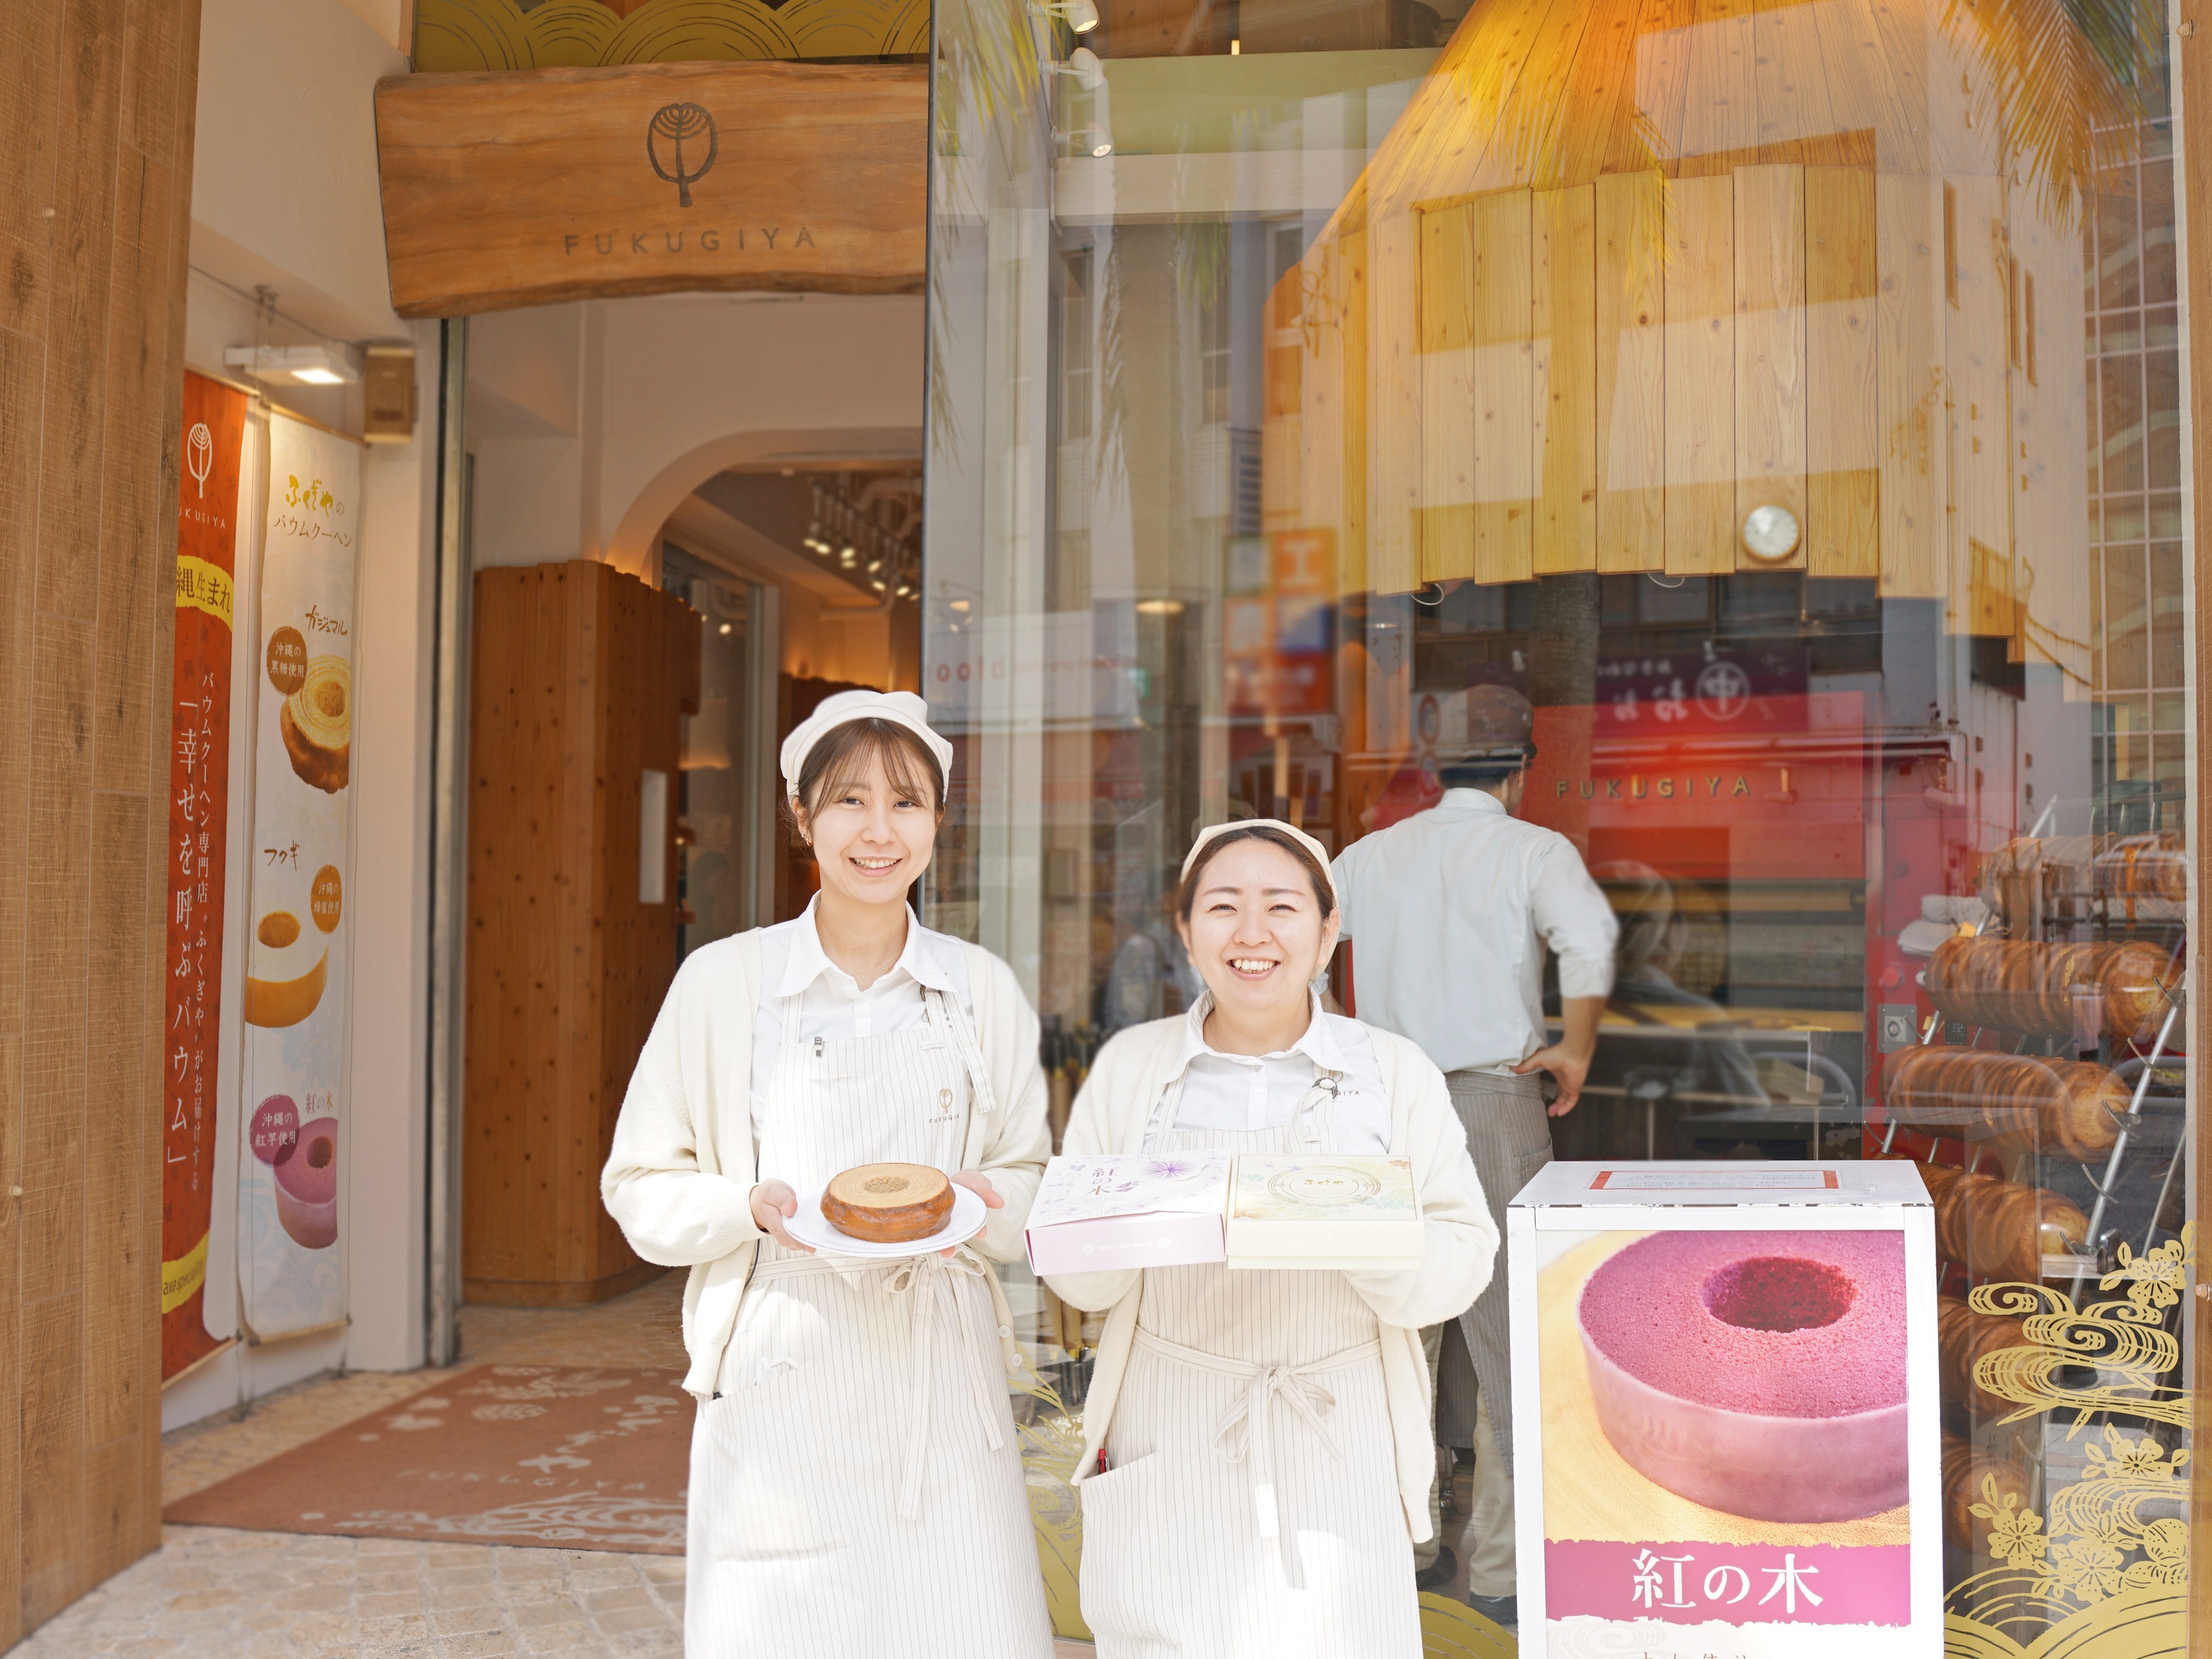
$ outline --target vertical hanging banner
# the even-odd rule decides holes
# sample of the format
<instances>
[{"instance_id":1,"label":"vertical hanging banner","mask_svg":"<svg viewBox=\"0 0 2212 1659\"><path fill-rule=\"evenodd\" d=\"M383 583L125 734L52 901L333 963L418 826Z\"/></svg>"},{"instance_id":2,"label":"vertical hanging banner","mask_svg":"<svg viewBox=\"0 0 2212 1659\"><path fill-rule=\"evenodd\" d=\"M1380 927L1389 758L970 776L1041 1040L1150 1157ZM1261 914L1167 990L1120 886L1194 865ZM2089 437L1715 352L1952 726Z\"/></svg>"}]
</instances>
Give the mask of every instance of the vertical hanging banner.
<instances>
[{"instance_id":1,"label":"vertical hanging banner","mask_svg":"<svg viewBox=\"0 0 2212 1659\"><path fill-rule=\"evenodd\" d=\"M163 1379L173 1377L223 1345L205 1326L204 1313L216 1156L216 1086L220 1045L236 530L247 399L244 393L187 372L184 384L175 599L165 1006L161 1310Z\"/></svg>"},{"instance_id":2,"label":"vertical hanging banner","mask_svg":"<svg viewBox=\"0 0 2212 1659\"><path fill-rule=\"evenodd\" d=\"M266 533L261 575L249 924L244 998L243 1130L240 1153L240 1262L243 1315L249 1329L263 1338L333 1324L346 1314L339 1218L345 1115L348 939L345 908L351 874L349 773L361 455L354 443L278 414L270 418Z\"/></svg>"}]
</instances>

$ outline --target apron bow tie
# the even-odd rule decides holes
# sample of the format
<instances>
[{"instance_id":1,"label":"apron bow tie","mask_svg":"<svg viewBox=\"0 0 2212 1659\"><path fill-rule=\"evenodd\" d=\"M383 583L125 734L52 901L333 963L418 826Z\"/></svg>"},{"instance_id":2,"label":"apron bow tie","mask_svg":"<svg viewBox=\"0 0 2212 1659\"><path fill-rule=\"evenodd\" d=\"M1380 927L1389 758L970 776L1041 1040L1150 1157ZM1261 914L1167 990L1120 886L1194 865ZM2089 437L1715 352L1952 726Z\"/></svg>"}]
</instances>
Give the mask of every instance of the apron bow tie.
<instances>
[{"instance_id":1,"label":"apron bow tie","mask_svg":"<svg viewBox=\"0 0 2212 1659\"><path fill-rule=\"evenodd\" d=\"M934 1252L903 1259L887 1272L882 1285L886 1295L910 1297L914 1364L909 1393L908 1441L900 1491L899 1516L911 1520L917 1511L926 1454L933 1382L934 1336L943 1305L950 1304L958 1328L958 1346L969 1380L971 1398L988 1448L997 1452L1005 1443L998 1426L993 1385L979 1360L969 1297L960 1294L959 1279L987 1279L990 1270L970 1249L962 1245L948 1256Z\"/></svg>"},{"instance_id":2,"label":"apron bow tie","mask_svg":"<svg viewBox=\"0 0 2212 1659\"><path fill-rule=\"evenodd\" d=\"M1230 1463L1248 1467L1260 1537L1278 1540L1287 1587L1302 1589L1305 1584L1293 1534L1283 1528L1273 1467L1272 1407L1278 1398L1312 1430L1332 1455L1341 1459L1341 1449L1325 1420L1336 1407L1335 1395L1316 1379L1380 1358L1380 1341L1367 1341L1305 1364L1261 1364L1212 1355L1159 1336L1139 1325L1133 1338L1136 1345L1183 1365L1235 1379L1245 1385L1217 1424L1212 1443Z\"/></svg>"}]
</instances>

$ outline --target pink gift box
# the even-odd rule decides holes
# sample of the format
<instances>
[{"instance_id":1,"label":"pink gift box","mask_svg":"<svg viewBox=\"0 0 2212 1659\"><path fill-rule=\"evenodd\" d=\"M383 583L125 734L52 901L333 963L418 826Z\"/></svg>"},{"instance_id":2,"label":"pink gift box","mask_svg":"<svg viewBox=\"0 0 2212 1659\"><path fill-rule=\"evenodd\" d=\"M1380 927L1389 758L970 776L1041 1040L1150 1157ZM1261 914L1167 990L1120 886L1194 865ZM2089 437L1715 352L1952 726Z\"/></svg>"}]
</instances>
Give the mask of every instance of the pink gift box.
<instances>
[{"instance_id":1,"label":"pink gift box","mask_svg":"<svg viewBox=\"0 0 2212 1659\"><path fill-rule=\"evenodd\" d=\"M1225 1258L1225 1212L1231 1157L1217 1153L1192 1153L1059 1156L1050 1159L1032 1207L1025 1235L1030 1263L1039 1275L1222 1262Z\"/></svg>"},{"instance_id":2,"label":"pink gift box","mask_svg":"<svg viewBox=\"0 0 2212 1659\"><path fill-rule=\"evenodd\" d=\"M1159 1211L1141 1213L1092 1218L1031 1229L1025 1235L1030 1267L1040 1276L1113 1270L1214 1263L1225 1260L1223 1217L1218 1213Z\"/></svg>"}]
</instances>

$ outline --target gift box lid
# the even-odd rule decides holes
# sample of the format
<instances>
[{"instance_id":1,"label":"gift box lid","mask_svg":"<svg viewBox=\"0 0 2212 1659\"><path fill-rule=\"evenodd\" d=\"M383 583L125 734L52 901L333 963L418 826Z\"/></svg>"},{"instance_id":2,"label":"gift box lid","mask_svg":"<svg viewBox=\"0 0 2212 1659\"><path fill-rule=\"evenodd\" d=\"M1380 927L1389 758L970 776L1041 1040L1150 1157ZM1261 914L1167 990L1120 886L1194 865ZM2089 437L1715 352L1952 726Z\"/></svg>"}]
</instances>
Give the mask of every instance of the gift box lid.
<instances>
[{"instance_id":1,"label":"gift box lid","mask_svg":"<svg viewBox=\"0 0 2212 1659\"><path fill-rule=\"evenodd\" d=\"M1055 1156L1048 1163L1027 1222L1029 1231L1069 1223L1159 1212L1210 1213L1218 1217L1224 1211L1232 1156L1224 1152Z\"/></svg>"},{"instance_id":2,"label":"gift box lid","mask_svg":"<svg viewBox=\"0 0 2212 1659\"><path fill-rule=\"evenodd\" d=\"M1932 1202L1914 1164L1902 1160L1792 1162L1663 1160L1649 1162L1553 1162L1543 1167L1510 1202L1514 1208L1694 1207L1717 1206L1844 1206L1928 1205Z\"/></svg>"},{"instance_id":3,"label":"gift box lid","mask_svg":"<svg viewBox=\"0 0 2212 1659\"><path fill-rule=\"evenodd\" d=\"M1377 1156L1316 1154L1247 1154L1237 1158L1229 1217L1233 1230L1254 1224L1419 1223L1420 1211L1409 1158Z\"/></svg>"}]
</instances>

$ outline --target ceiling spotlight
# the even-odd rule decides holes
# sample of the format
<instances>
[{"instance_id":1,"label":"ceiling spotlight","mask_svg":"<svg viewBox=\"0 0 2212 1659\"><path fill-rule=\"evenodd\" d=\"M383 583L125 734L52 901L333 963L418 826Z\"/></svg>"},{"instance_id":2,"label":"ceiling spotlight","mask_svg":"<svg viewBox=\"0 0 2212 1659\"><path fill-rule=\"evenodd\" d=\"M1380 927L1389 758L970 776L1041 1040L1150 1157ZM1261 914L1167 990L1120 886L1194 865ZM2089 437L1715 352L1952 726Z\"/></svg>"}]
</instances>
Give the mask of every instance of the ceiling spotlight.
<instances>
[{"instance_id":1,"label":"ceiling spotlight","mask_svg":"<svg viewBox=\"0 0 2212 1659\"><path fill-rule=\"evenodd\" d=\"M848 549L841 557L840 562L842 567L848 569L854 568L857 564L857 558L853 550Z\"/></svg>"},{"instance_id":2,"label":"ceiling spotlight","mask_svg":"<svg viewBox=\"0 0 2212 1659\"><path fill-rule=\"evenodd\" d=\"M332 386L357 383L361 376L342 345L232 347L224 352L225 365L240 369L253 378L273 380L289 380L299 383L318 386Z\"/></svg>"},{"instance_id":3,"label":"ceiling spotlight","mask_svg":"<svg viewBox=\"0 0 2212 1659\"><path fill-rule=\"evenodd\" d=\"M886 591L886 583L879 578L870 581L869 586L875 591L880 592Z\"/></svg>"},{"instance_id":4,"label":"ceiling spotlight","mask_svg":"<svg viewBox=\"0 0 2212 1659\"><path fill-rule=\"evenodd\" d=\"M1096 158L1103 158L1111 154L1113 146L1109 141L1102 141L1094 144L1091 153Z\"/></svg>"},{"instance_id":5,"label":"ceiling spotlight","mask_svg":"<svg viewBox=\"0 0 2212 1659\"><path fill-rule=\"evenodd\" d=\"M948 607L951 611L963 615L970 610L970 602L965 599L951 600Z\"/></svg>"},{"instance_id":6,"label":"ceiling spotlight","mask_svg":"<svg viewBox=\"0 0 2212 1659\"><path fill-rule=\"evenodd\" d=\"M718 634L725 636L729 635L732 631L732 623L725 622L719 625Z\"/></svg>"},{"instance_id":7,"label":"ceiling spotlight","mask_svg":"<svg viewBox=\"0 0 2212 1659\"><path fill-rule=\"evenodd\" d=\"M1087 35L1099 26L1100 17L1094 0L1046 0L1045 3L1037 4L1035 9L1042 15L1058 18L1066 22L1072 32L1078 35Z\"/></svg>"},{"instance_id":8,"label":"ceiling spotlight","mask_svg":"<svg viewBox=\"0 0 2212 1659\"><path fill-rule=\"evenodd\" d=\"M878 558L870 560L866 566L867 574L872 576L876 574L882 569L883 561Z\"/></svg>"},{"instance_id":9,"label":"ceiling spotlight","mask_svg":"<svg viewBox=\"0 0 2212 1659\"><path fill-rule=\"evenodd\" d=\"M1139 614L1158 616L1172 616L1180 614L1184 610L1184 604L1180 600L1170 598L1156 598L1139 600L1134 608Z\"/></svg>"}]
</instances>

